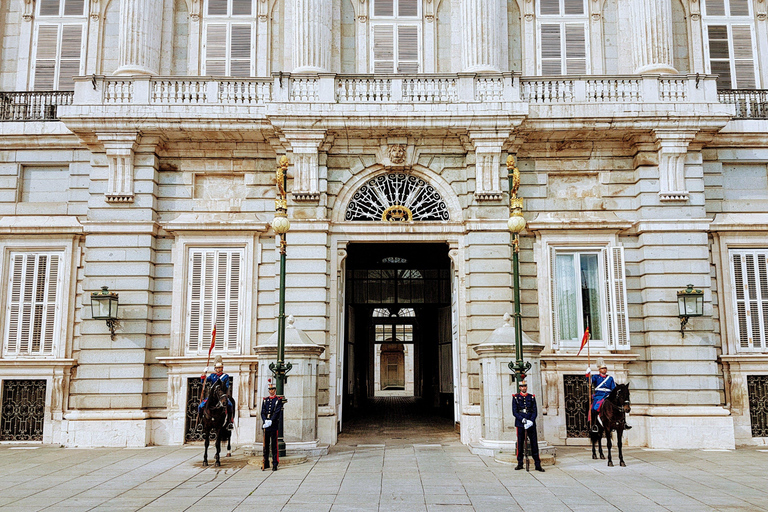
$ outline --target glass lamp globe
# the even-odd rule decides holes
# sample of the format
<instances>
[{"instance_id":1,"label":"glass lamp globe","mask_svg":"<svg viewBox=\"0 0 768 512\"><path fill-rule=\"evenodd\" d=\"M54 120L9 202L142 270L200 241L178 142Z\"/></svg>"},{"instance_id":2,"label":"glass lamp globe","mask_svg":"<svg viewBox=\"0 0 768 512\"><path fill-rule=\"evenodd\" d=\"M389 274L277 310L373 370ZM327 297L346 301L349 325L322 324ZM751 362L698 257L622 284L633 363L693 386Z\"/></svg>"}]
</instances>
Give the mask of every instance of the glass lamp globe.
<instances>
[{"instance_id":1,"label":"glass lamp globe","mask_svg":"<svg viewBox=\"0 0 768 512\"><path fill-rule=\"evenodd\" d=\"M519 215L512 215L508 220L507 225L510 232L515 233L519 233L526 227L526 222L523 216Z\"/></svg>"},{"instance_id":2,"label":"glass lamp globe","mask_svg":"<svg viewBox=\"0 0 768 512\"><path fill-rule=\"evenodd\" d=\"M282 235L288 232L290 228L290 222L287 217L275 217L272 221L271 225L275 233Z\"/></svg>"}]
</instances>

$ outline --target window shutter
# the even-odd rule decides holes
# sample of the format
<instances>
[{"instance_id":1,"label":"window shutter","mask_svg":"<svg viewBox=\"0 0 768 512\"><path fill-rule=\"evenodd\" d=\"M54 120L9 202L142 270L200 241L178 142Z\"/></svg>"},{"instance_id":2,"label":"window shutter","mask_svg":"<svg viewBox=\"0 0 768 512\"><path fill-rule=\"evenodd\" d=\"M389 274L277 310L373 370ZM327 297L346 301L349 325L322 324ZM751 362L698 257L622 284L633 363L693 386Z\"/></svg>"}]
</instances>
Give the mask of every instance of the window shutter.
<instances>
[{"instance_id":1,"label":"window shutter","mask_svg":"<svg viewBox=\"0 0 768 512\"><path fill-rule=\"evenodd\" d=\"M418 73L419 69L419 34L417 26L408 26L400 25L398 28L398 62L397 71L400 73Z\"/></svg>"},{"instance_id":2,"label":"window shutter","mask_svg":"<svg viewBox=\"0 0 768 512\"><path fill-rule=\"evenodd\" d=\"M749 0L729 0L730 14L732 16L750 16L749 4Z\"/></svg>"},{"instance_id":3,"label":"window shutter","mask_svg":"<svg viewBox=\"0 0 768 512\"><path fill-rule=\"evenodd\" d=\"M730 57L728 41L728 33L727 26L723 25L710 25L707 30L708 34L709 52L711 73L718 75L717 82L718 89L732 89L730 65Z\"/></svg>"},{"instance_id":4,"label":"window shutter","mask_svg":"<svg viewBox=\"0 0 768 512\"><path fill-rule=\"evenodd\" d=\"M561 43L561 28L560 24L541 24L541 73L546 76L551 75L562 75Z\"/></svg>"},{"instance_id":5,"label":"window shutter","mask_svg":"<svg viewBox=\"0 0 768 512\"><path fill-rule=\"evenodd\" d=\"M65 0L64 11L64 16L84 16L84 8L85 4L84 0Z\"/></svg>"},{"instance_id":6,"label":"window shutter","mask_svg":"<svg viewBox=\"0 0 768 512\"><path fill-rule=\"evenodd\" d=\"M736 306L734 314L734 318L737 329L737 338L739 341L739 347L743 349L748 349L752 345L747 325L747 301L745 300L747 291L745 284L742 254L731 254L731 263L734 279L734 291Z\"/></svg>"},{"instance_id":7,"label":"window shutter","mask_svg":"<svg viewBox=\"0 0 768 512\"><path fill-rule=\"evenodd\" d=\"M59 16L60 10L60 4L61 0L40 0L39 16Z\"/></svg>"},{"instance_id":8,"label":"window shutter","mask_svg":"<svg viewBox=\"0 0 768 512\"><path fill-rule=\"evenodd\" d=\"M214 326L215 290L216 277L215 270L215 253L211 251L205 251L203 254L203 270L202 279L203 287L201 296L202 304L202 319L201 324L202 330L200 334L201 346L204 349L208 349L209 345L203 341L211 334ZM220 351L223 346L220 335L217 336L213 350Z\"/></svg>"},{"instance_id":9,"label":"window shutter","mask_svg":"<svg viewBox=\"0 0 768 512\"><path fill-rule=\"evenodd\" d=\"M545 15L560 15L560 4L559 0L541 0L540 5L540 14Z\"/></svg>"},{"instance_id":10,"label":"window shutter","mask_svg":"<svg viewBox=\"0 0 768 512\"><path fill-rule=\"evenodd\" d=\"M585 33L586 29L585 25L580 23L574 24L569 23L565 25L565 42L566 64L566 74L586 74L587 71L586 66L586 42Z\"/></svg>"},{"instance_id":11,"label":"window shutter","mask_svg":"<svg viewBox=\"0 0 768 512\"><path fill-rule=\"evenodd\" d=\"M212 76L225 76L227 73L226 67L227 47L227 26L224 24L209 24L206 28L205 67L205 74Z\"/></svg>"},{"instance_id":12,"label":"window shutter","mask_svg":"<svg viewBox=\"0 0 768 512\"><path fill-rule=\"evenodd\" d=\"M75 25L62 25L62 36L60 65L58 85L57 90L74 91L74 86L73 77L80 75L80 69L82 38L83 26L79 24Z\"/></svg>"},{"instance_id":13,"label":"window shutter","mask_svg":"<svg viewBox=\"0 0 768 512\"><path fill-rule=\"evenodd\" d=\"M226 279L229 286L227 317L227 329L226 338L227 350L234 351L238 350L239 330L240 282L241 256L239 252L230 253L231 260L229 268L229 274Z\"/></svg>"},{"instance_id":14,"label":"window shutter","mask_svg":"<svg viewBox=\"0 0 768 512\"><path fill-rule=\"evenodd\" d=\"M24 256L16 254L12 259L10 273L10 286L9 301L7 310L8 326L5 347L5 354L17 354L20 350L20 339L21 299L23 290L24 278Z\"/></svg>"},{"instance_id":15,"label":"window shutter","mask_svg":"<svg viewBox=\"0 0 768 512\"><path fill-rule=\"evenodd\" d=\"M60 259L58 255L51 255L49 258L49 267L45 310L45 315L43 339L43 352L49 354L53 354L56 322L56 315L58 291L59 267Z\"/></svg>"},{"instance_id":16,"label":"window shutter","mask_svg":"<svg viewBox=\"0 0 768 512\"><path fill-rule=\"evenodd\" d=\"M558 310L558 302L556 280L556 252L553 248L549 248L550 270L550 293L551 307L552 343L553 350L559 348L559 341L561 337L559 321L557 312Z\"/></svg>"},{"instance_id":17,"label":"window shutter","mask_svg":"<svg viewBox=\"0 0 768 512\"><path fill-rule=\"evenodd\" d=\"M374 17L383 16L390 17L394 16L394 0L374 0Z\"/></svg>"},{"instance_id":18,"label":"window shutter","mask_svg":"<svg viewBox=\"0 0 768 512\"><path fill-rule=\"evenodd\" d=\"M705 3L706 14L709 16L725 16L725 7L724 0L706 0Z\"/></svg>"},{"instance_id":19,"label":"window shutter","mask_svg":"<svg viewBox=\"0 0 768 512\"><path fill-rule=\"evenodd\" d=\"M564 0L564 15L582 15L585 13L584 4L584 0Z\"/></svg>"},{"instance_id":20,"label":"window shutter","mask_svg":"<svg viewBox=\"0 0 768 512\"><path fill-rule=\"evenodd\" d=\"M208 16L228 16L228 0L208 0Z\"/></svg>"},{"instance_id":21,"label":"window shutter","mask_svg":"<svg viewBox=\"0 0 768 512\"><path fill-rule=\"evenodd\" d=\"M378 24L373 26L373 55L374 73L394 73L394 25L382 25ZM379 0L377 0L376 5L379 5Z\"/></svg>"},{"instance_id":22,"label":"window shutter","mask_svg":"<svg viewBox=\"0 0 768 512\"><path fill-rule=\"evenodd\" d=\"M231 29L230 60L230 71L229 76L238 77L251 77L251 24L232 24Z\"/></svg>"},{"instance_id":23,"label":"window shutter","mask_svg":"<svg viewBox=\"0 0 768 512\"><path fill-rule=\"evenodd\" d=\"M34 80L34 90L39 91L47 91L54 90L58 43L58 33L59 29L58 25L39 25L37 35Z\"/></svg>"},{"instance_id":24,"label":"window shutter","mask_svg":"<svg viewBox=\"0 0 768 512\"><path fill-rule=\"evenodd\" d=\"M30 340L32 332L32 325L34 292L36 263L34 255L25 255L23 286L23 291L21 299L21 338L19 346L19 353L28 353L30 348Z\"/></svg>"},{"instance_id":25,"label":"window shutter","mask_svg":"<svg viewBox=\"0 0 768 512\"><path fill-rule=\"evenodd\" d=\"M190 277L188 284L188 294L189 306L187 318L187 323L189 332L187 345L189 353L197 353L201 347L199 342L200 334L201 298L202 286L202 254L199 252L194 252L190 251L189 260Z\"/></svg>"},{"instance_id":26,"label":"window shutter","mask_svg":"<svg viewBox=\"0 0 768 512\"><path fill-rule=\"evenodd\" d=\"M398 16L403 16L414 17L418 16L418 0L398 0Z\"/></svg>"},{"instance_id":27,"label":"window shutter","mask_svg":"<svg viewBox=\"0 0 768 512\"><path fill-rule=\"evenodd\" d=\"M732 32L733 48L734 72L736 80L735 88L746 89L752 89L756 88L752 38L751 26L747 25L735 25L731 27Z\"/></svg>"},{"instance_id":28,"label":"window shutter","mask_svg":"<svg viewBox=\"0 0 768 512\"><path fill-rule=\"evenodd\" d=\"M606 292L605 303L605 315L607 326L605 338L606 340L606 348L612 350L616 350L615 319L613 312L614 309L612 305L613 300L613 295L612 290L613 286L612 257L610 248L602 250L604 265L604 279Z\"/></svg>"},{"instance_id":29,"label":"window shutter","mask_svg":"<svg viewBox=\"0 0 768 512\"><path fill-rule=\"evenodd\" d=\"M758 283L760 291L759 304L760 302L760 313L762 318L761 325L762 332L756 344L762 351L768 348L768 260L768 253L758 253Z\"/></svg>"},{"instance_id":30,"label":"window shutter","mask_svg":"<svg viewBox=\"0 0 768 512\"><path fill-rule=\"evenodd\" d=\"M609 302L610 311L608 316L612 331L611 334L611 349L620 350L629 350L630 346L625 273L624 247L611 247L606 251L609 256L610 272L610 280L607 284L609 291Z\"/></svg>"},{"instance_id":31,"label":"window shutter","mask_svg":"<svg viewBox=\"0 0 768 512\"><path fill-rule=\"evenodd\" d=\"M232 16L238 16L242 15L244 16L248 16L252 14L252 0L232 0Z\"/></svg>"}]
</instances>

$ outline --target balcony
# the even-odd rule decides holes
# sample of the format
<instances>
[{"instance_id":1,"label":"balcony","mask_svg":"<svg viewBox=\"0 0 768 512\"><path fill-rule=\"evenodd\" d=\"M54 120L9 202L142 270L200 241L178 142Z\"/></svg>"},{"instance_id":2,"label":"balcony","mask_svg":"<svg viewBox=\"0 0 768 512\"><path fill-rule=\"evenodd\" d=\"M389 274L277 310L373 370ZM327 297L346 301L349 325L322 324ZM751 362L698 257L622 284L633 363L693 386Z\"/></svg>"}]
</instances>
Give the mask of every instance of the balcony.
<instances>
[{"instance_id":1,"label":"balcony","mask_svg":"<svg viewBox=\"0 0 768 512\"><path fill-rule=\"evenodd\" d=\"M0 92L0 121L58 121L58 106L72 105L74 93L65 91L46 91L44 92Z\"/></svg>"},{"instance_id":2,"label":"balcony","mask_svg":"<svg viewBox=\"0 0 768 512\"><path fill-rule=\"evenodd\" d=\"M721 90L717 92L721 103L735 105L736 109L736 113L734 119L768 119L768 90L751 90L742 89L738 90Z\"/></svg>"}]
</instances>

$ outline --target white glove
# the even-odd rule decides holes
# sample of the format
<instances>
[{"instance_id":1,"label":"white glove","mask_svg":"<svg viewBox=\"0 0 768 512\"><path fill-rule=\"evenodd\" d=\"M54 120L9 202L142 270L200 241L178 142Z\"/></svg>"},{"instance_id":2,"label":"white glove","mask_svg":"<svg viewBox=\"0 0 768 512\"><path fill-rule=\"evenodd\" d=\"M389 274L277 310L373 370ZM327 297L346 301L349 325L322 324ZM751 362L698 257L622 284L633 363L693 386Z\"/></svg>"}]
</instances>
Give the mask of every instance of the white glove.
<instances>
[{"instance_id":1,"label":"white glove","mask_svg":"<svg viewBox=\"0 0 768 512\"><path fill-rule=\"evenodd\" d=\"M524 428L526 429L530 428L533 424L534 423L530 420L525 420L524 423Z\"/></svg>"},{"instance_id":2,"label":"white glove","mask_svg":"<svg viewBox=\"0 0 768 512\"><path fill-rule=\"evenodd\" d=\"M589 376L591 375L591 368L588 366L586 370L586 375Z\"/></svg>"},{"instance_id":3,"label":"white glove","mask_svg":"<svg viewBox=\"0 0 768 512\"><path fill-rule=\"evenodd\" d=\"M262 428L264 429L269 428L272 424L272 420L265 420L265 421Z\"/></svg>"}]
</instances>

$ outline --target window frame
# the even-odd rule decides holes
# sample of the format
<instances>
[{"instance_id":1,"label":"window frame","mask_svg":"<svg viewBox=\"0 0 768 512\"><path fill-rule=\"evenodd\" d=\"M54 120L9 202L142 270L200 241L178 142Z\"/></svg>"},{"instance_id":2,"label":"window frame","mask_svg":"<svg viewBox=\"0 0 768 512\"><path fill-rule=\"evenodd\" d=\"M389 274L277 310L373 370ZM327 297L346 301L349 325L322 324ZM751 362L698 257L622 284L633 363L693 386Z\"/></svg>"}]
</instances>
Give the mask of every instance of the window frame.
<instances>
[{"instance_id":1,"label":"window frame","mask_svg":"<svg viewBox=\"0 0 768 512\"><path fill-rule=\"evenodd\" d=\"M759 56L757 50L757 38L754 9L751 1L747 1L748 15L730 15L730 0L723 0L724 15L712 15L707 13L707 1L702 2L703 42L704 50L705 68L707 73L712 73L712 63L710 53L710 45L709 32L711 26L725 26L727 30L731 89L753 89L748 87L742 87L738 84L739 79L736 73L736 61L734 49L733 26L749 27L752 51L752 65L755 85L754 89L761 89L761 78L759 66Z\"/></svg>"},{"instance_id":2,"label":"window frame","mask_svg":"<svg viewBox=\"0 0 768 512\"><path fill-rule=\"evenodd\" d=\"M559 14L541 14L541 2L537 1L535 5L536 13L536 39L537 53L536 57L537 74L543 77L543 68L544 58L542 54L543 49L542 40L542 25L559 25L560 31L560 74L547 76L560 76L579 75L583 73L569 73L566 41L567 37L567 26L579 25L583 26L584 48L584 74L589 74L591 70L591 46L589 11L587 0L582 0L583 13L579 14L565 14L565 0L559 0Z\"/></svg>"},{"instance_id":3,"label":"window frame","mask_svg":"<svg viewBox=\"0 0 768 512\"><path fill-rule=\"evenodd\" d=\"M765 310L768 306L768 298L760 300L759 296L763 295L768 296L768 288L763 292L760 281L759 267L755 266L755 292L758 298L756 299L758 311L758 325L763 331L761 340L762 347L755 347L755 337L748 338L747 347L742 347L740 336L739 306L738 291L736 284L736 272L734 256L738 255L743 256L750 255L763 256L768 273L768 247L747 248L743 247L728 247L727 252L727 260L729 276L728 282L731 288L730 299L727 303L731 309L728 313L733 329L733 347L736 353L768 353L768 314ZM746 324L750 315L746 311L751 311L749 304L750 300L744 299ZM745 267L747 262L742 262ZM765 304L762 308L761 302Z\"/></svg>"},{"instance_id":4,"label":"window frame","mask_svg":"<svg viewBox=\"0 0 768 512\"><path fill-rule=\"evenodd\" d=\"M86 31L87 24L85 15L78 23L72 20L76 16L58 17L49 17L45 16L42 21L35 20L35 24L33 29L32 54L30 61L30 90L44 92L50 90L46 89L38 89L36 86L38 75L37 71L38 63L39 37L41 27L57 27L55 65L53 81L53 88L49 91L74 91L74 81L72 82L71 87L63 88L61 83L62 51L63 46L62 42L65 26L80 26L80 52L78 70L78 75L84 74L85 61Z\"/></svg>"},{"instance_id":5,"label":"window frame","mask_svg":"<svg viewBox=\"0 0 768 512\"><path fill-rule=\"evenodd\" d=\"M210 75L207 68L209 25L224 25L226 30L225 41L225 73L221 75L212 75L236 78L251 78L256 76L257 30L255 2L251 1L251 14L245 15L232 15L233 5L232 0L227 0L227 15L208 15L209 0L205 0L202 10L203 14L200 63L201 77ZM232 32L235 25L246 25L250 28L249 65L249 73L247 77L232 75ZM236 58L239 62L246 59Z\"/></svg>"},{"instance_id":6,"label":"window frame","mask_svg":"<svg viewBox=\"0 0 768 512\"><path fill-rule=\"evenodd\" d=\"M424 47L423 6L421 1L417 1L417 16L399 16L399 0L393 0L393 16L375 16L375 4L377 0L372 0L369 7L369 73L384 74L411 74L411 72L402 72L398 70L400 64L399 47L400 36L399 27L415 27L417 31L417 47L418 57L416 61L418 68L416 74L423 73L424 67ZM391 26L393 31L393 71L389 73L376 72L375 67L376 62L375 55L375 30L376 26ZM403 62L414 62L409 60L403 60Z\"/></svg>"}]
</instances>

